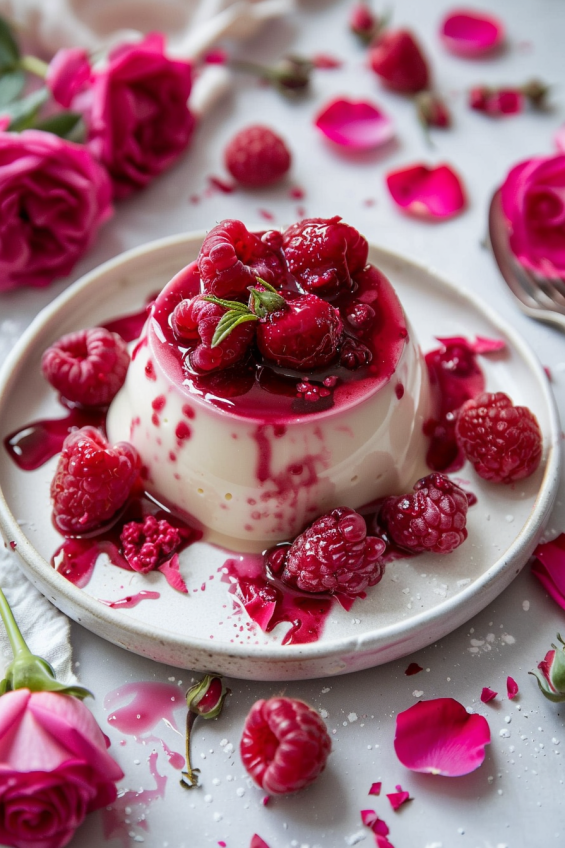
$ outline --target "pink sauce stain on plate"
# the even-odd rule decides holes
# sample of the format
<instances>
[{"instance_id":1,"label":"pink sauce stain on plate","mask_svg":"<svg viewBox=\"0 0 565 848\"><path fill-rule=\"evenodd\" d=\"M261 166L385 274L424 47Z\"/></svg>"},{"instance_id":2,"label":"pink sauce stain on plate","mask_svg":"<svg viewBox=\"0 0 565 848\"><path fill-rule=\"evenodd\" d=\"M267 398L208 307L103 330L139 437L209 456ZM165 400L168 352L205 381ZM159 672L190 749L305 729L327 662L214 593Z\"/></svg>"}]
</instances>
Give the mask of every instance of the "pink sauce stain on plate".
<instances>
[{"instance_id":1,"label":"pink sauce stain on plate","mask_svg":"<svg viewBox=\"0 0 565 848\"><path fill-rule=\"evenodd\" d=\"M174 716L175 711L182 707L186 708L185 700L178 686L163 683L141 682L131 682L123 685L107 694L104 700L104 707L111 711L107 721L121 733L138 737L149 732L162 720L170 723L174 729L178 730Z\"/></svg>"},{"instance_id":2,"label":"pink sauce stain on plate","mask_svg":"<svg viewBox=\"0 0 565 848\"><path fill-rule=\"evenodd\" d=\"M155 789L127 790L119 793L116 802L101 810L104 836L105 841L114 838L121 839L124 848L128 848L130 844L130 833L133 826L142 827L146 832L149 828L146 818L146 812L149 806L156 800L164 797L168 777L160 774L157 769L158 752L152 752L149 757L149 770L155 781Z\"/></svg>"}]
</instances>

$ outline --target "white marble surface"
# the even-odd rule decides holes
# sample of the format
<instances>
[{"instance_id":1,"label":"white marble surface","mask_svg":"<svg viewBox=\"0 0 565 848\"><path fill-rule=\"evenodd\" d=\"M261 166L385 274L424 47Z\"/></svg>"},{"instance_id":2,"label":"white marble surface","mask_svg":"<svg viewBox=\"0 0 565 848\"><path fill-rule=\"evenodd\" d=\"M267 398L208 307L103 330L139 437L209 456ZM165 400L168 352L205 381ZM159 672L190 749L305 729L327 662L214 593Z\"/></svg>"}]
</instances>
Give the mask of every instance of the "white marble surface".
<instances>
[{"instance_id":1,"label":"white marble surface","mask_svg":"<svg viewBox=\"0 0 565 848\"><path fill-rule=\"evenodd\" d=\"M460 61L441 50L436 34L442 12L450 6L441 0L396 0L394 22L411 25L422 38L432 59L437 86L451 98L456 127L448 133L434 133L435 148L427 148L407 100L382 92L374 75L364 67L364 53L346 29L348 3L303 2L293 19L272 26L250 45L246 55L269 61L288 50L299 53L330 52L346 61L342 69L316 72L311 97L293 104L242 76L235 94L204 121L184 159L145 192L123 203L72 277L43 291L20 291L3 297L0 306L0 353L6 352L38 310L84 272L125 249L168 234L209 227L224 217L240 217L250 223L262 222L260 209L269 210L278 226L294 221L301 205L309 216L340 214L374 241L434 267L444 276L482 296L520 330L553 374L553 387L561 412L565 412L565 340L561 334L522 317L507 293L483 241L489 197L512 164L530 155L551 152L553 132L565 121L563 100L565 5L557 0L493 0L491 7L508 24L509 48L503 56L483 61ZM262 805L263 793L249 785L237 752L243 720L253 700L282 692L282 685L229 681L232 694L221 720L200 727L195 738L194 755L202 770L204 786L187 794L178 785L178 773L159 752L158 769L168 777L165 794L146 809L146 828L131 824L131 840L157 848L203 848L225 842L228 848L248 848L252 834L258 832L271 848L324 848L373 843L371 832L361 826L359 810L372 807L388 822L394 848L526 848L565 845L564 779L565 707L544 701L528 672L543 657L558 629L565 629L565 613L551 601L526 567L516 581L483 613L433 647L387 666L337 679L285 684L284 694L305 699L324 712L335 745L327 770L311 790ZM486 715L493 735L484 765L472 775L454 780L410 773L397 761L393 748L395 715L422 698L450 696ZM93 710L112 741L112 751L126 773L123 787L153 789L147 759L155 743L142 744L111 729L103 705L104 695L126 681L182 681L183 688L191 682L191 672L167 668L129 654L72 625L77 674L98 695ZM222 175L221 156L225 144L237 129L261 119L286 137L295 155L291 181L266 192L203 195L208 174ZM470 209L452 222L431 226L402 217L393 207L382 181L387 170L422 159L455 164L466 182ZM372 98L395 118L399 141L385 150L354 160L329 148L316 134L311 118L326 100L337 94ZM554 112L491 121L466 109L463 90L476 82L520 83L534 75L556 84ZM101 817L96 813L73 840L73 848L93 848L103 842ZM521 695L512 703L503 698L484 706L478 699L483 685L504 693L508 673L518 681ZM399 782L415 799L394 814L385 796ZM564 489L546 532L549 538L564 529ZM157 731L174 750L182 751L182 739L165 727ZM411 659L427 669L412 678L403 674ZM372 782L383 780L383 794L379 799L366 796ZM304 188L304 201L289 198L292 184ZM201 195L200 203L190 203L193 194Z\"/></svg>"}]
</instances>

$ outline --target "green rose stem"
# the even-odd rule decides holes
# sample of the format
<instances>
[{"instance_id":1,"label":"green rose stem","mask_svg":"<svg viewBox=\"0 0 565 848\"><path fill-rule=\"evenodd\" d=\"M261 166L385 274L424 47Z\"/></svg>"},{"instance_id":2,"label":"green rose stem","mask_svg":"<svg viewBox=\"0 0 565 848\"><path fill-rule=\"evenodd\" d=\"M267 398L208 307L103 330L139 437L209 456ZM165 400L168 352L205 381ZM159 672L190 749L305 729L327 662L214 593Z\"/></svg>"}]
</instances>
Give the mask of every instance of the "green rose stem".
<instances>
[{"instance_id":1,"label":"green rose stem","mask_svg":"<svg viewBox=\"0 0 565 848\"><path fill-rule=\"evenodd\" d=\"M199 785L198 781L199 769L192 767L190 757L192 727L199 716L205 719L215 719L220 715L226 698L230 691L225 686L220 676L207 675L185 693L188 709L186 721L186 770L182 772L180 783L183 788L190 789Z\"/></svg>"},{"instance_id":2,"label":"green rose stem","mask_svg":"<svg viewBox=\"0 0 565 848\"><path fill-rule=\"evenodd\" d=\"M49 66L49 64L36 57L29 55L24 55L19 60L19 66L21 69L33 74L45 80Z\"/></svg>"},{"instance_id":3,"label":"green rose stem","mask_svg":"<svg viewBox=\"0 0 565 848\"><path fill-rule=\"evenodd\" d=\"M26 688L33 692L42 691L50 691L73 696L82 699L93 694L86 689L77 685L67 686L58 682L55 678L55 674L50 664L42 658L31 653L19 629L7 600L0 587L0 615L5 627L14 658L6 670L5 677L0 683L0 696L15 689Z\"/></svg>"}]
</instances>

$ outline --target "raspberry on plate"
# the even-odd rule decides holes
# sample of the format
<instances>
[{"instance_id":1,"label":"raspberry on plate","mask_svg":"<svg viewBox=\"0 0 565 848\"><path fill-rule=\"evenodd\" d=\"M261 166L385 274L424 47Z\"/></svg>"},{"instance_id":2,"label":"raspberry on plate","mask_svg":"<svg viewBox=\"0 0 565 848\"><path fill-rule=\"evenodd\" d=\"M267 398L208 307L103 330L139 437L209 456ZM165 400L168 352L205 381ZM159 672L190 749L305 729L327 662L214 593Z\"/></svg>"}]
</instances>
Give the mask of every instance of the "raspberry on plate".
<instances>
[{"instance_id":1,"label":"raspberry on plate","mask_svg":"<svg viewBox=\"0 0 565 848\"><path fill-rule=\"evenodd\" d=\"M313 294L301 295L285 291L286 306L270 313L257 324L257 341L259 349L265 359L274 362L281 367L285 367L300 371L315 370L328 364L336 357L342 336L343 326L338 310L320 298Z\"/></svg>"},{"instance_id":2,"label":"raspberry on plate","mask_svg":"<svg viewBox=\"0 0 565 848\"><path fill-rule=\"evenodd\" d=\"M191 367L196 373L205 373L229 367L244 357L255 336L255 327L253 322L239 323L216 346L212 345L217 326L227 310L219 304L207 301L201 295L182 301L176 306L172 314L171 322L175 334L182 339L198 340L198 344L188 354L188 360Z\"/></svg>"},{"instance_id":3,"label":"raspberry on plate","mask_svg":"<svg viewBox=\"0 0 565 848\"><path fill-rule=\"evenodd\" d=\"M275 287L281 284L286 274L286 264L280 249L281 245L280 234L269 231L261 237L250 232L240 220L226 219L211 230L204 239L198 258L198 266L201 278L202 289L206 293L222 298L247 297L247 287L254 285L259 277Z\"/></svg>"},{"instance_id":4,"label":"raspberry on plate","mask_svg":"<svg viewBox=\"0 0 565 848\"><path fill-rule=\"evenodd\" d=\"M286 697L280 697L267 700L259 700L252 707L245 722L240 747L243 764L254 781L268 794L285 794L300 790L311 784L324 769L331 749L331 740L324 722L316 711L302 701Z\"/></svg>"},{"instance_id":5,"label":"raspberry on plate","mask_svg":"<svg viewBox=\"0 0 565 848\"><path fill-rule=\"evenodd\" d=\"M126 344L119 335L100 327L96 327L75 332L63 336L43 353L41 367L44 375L54 388L66 399L85 407L106 406L111 402L124 382L130 359Z\"/></svg>"},{"instance_id":6,"label":"raspberry on plate","mask_svg":"<svg viewBox=\"0 0 565 848\"><path fill-rule=\"evenodd\" d=\"M94 530L113 517L126 501L138 477L139 471L139 460L136 450L126 442L120 442L112 447L100 432L93 427L84 427L70 433L65 440L51 486L51 496L53 504L53 516L56 527L65 535L79 535Z\"/></svg>"},{"instance_id":7,"label":"raspberry on plate","mask_svg":"<svg viewBox=\"0 0 565 848\"><path fill-rule=\"evenodd\" d=\"M381 558L385 550L385 543L378 537L367 536L366 523L362 516L348 507L339 507L319 518L298 536L282 558L274 557L268 561L272 568L282 569L279 575L282 581L292 587L308 592L341 592L349 595L357 594L378 583L383 576L384 568ZM275 553L281 549L275 548Z\"/></svg>"},{"instance_id":8,"label":"raspberry on plate","mask_svg":"<svg viewBox=\"0 0 565 848\"><path fill-rule=\"evenodd\" d=\"M152 570L173 554L180 546L184 540L190 536L191 531L187 528L173 526L165 519L158 520L155 516L150 514L141 521L132 521L125 524L120 535L124 556L131 568L135 571L146 573Z\"/></svg>"},{"instance_id":9,"label":"raspberry on plate","mask_svg":"<svg viewBox=\"0 0 565 848\"><path fill-rule=\"evenodd\" d=\"M542 453L542 435L536 418L527 407L515 406L505 393L484 393L464 404L459 411L455 430L457 442L481 478L494 482L511 483L529 476L538 468Z\"/></svg>"},{"instance_id":10,"label":"raspberry on plate","mask_svg":"<svg viewBox=\"0 0 565 848\"><path fill-rule=\"evenodd\" d=\"M385 526L391 539L401 547L413 552L450 553L467 539L466 519L468 500L466 493L445 475L435 472L418 481L414 487L414 493L385 499L379 518Z\"/></svg>"},{"instance_id":11,"label":"raspberry on plate","mask_svg":"<svg viewBox=\"0 0 565 848\"><path fill-rule=\"evenodd\" d=\"M324 297L332 297L342 292L350 291L353 287L352 276L361 271L367 263L368 251L368 244L365 238L354 228L342 222L339 215L329 219L317 218L305 219L288 228L283 235L283 247L290 270L305 291Z\"/></svg>"},{"instance_id":12,"label":"raspberry on plate","mask_svg":"<svg viewBox=\"0 0 565 848\"><path fill-rule=\"evenodd\" d=\"M283 139L266 126L260 125L253 125L242 130L235 135L225 149L225 164L231 174L240 184L250 187L257 187L269 185L278 181L287 173L291 165L291 155Z\"/></svg>"}]
</instances>

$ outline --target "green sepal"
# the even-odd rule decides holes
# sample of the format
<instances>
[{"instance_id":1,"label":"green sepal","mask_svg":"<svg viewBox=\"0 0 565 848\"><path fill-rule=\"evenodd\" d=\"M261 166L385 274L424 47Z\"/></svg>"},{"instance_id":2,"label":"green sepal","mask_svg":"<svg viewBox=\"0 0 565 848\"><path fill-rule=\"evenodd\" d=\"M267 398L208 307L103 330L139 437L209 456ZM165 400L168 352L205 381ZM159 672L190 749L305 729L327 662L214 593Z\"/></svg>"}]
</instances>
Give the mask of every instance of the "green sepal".
<instances>
[{"instance_id":1,"label":"green sepal","mask_svg":"<svg viewBox=\"0 0 565 848\"><path fill-rule=\"evenodd\" d=\"M14 102L24 88L25 82L25 74L20 70L14 70L0 74L0 109Z\"/></svg>"},{"instance_id":2,"label":"green sepal","mask_svg":"<svg viewBox=\"0 0 565 848\"><path fill-rule=\"evenodd\" d=\"M269 286L265 291L250 286L250 294L249 307L254 314L260 319L264 318L271 313L282 309L286 306L286 302L282 296L271 286L261 281L261 285Z\"/></svg>"},{"instance_id":3,"label":"green sepal","mask_svg":"<svg viewBox=\"0 0 565 848\"><path fill-rule=\"evenodd\" d=\"M246 322L258 320L258 316L248 311L246 313L238 311L232 311L230 310L223 315L216 327L212 341L211 348L216 347L239 325Z\"/></svg>"},{"instance_id":4,"label":"green sepal","mask_svg":"<svg viewBox=\"0 0 565 848\"><path fill-rule=\"evenodd\" d=\"M21 99L7 105L0 109L0 115L10 117L9 131L14 132L20 132L34 126L36 117L41 107L45 104L49 97L49 92L47 88L41 88Z\"/></svg>"},{"instance_id":5,"label":"green sepal","mask_svg":"<svg viewBox=\"0 0 565 848\"><path fill-rule=\"evenodd\" d=\"M214 719L218 717L222 711L225 700L229 692L220 675L211 675L207 674L203 679L187 690L186 695L187 706L189 711L205 719ZM217 680L220 684L220 693L215 703L208 710L200 706L203 700L208 693L211 686Z\"/></svg>"},{"instance_id":6,"label":"green sepal","mask_svg":"<svg viewBox=\"0 0 565 848\"><path fill-rule=\"evenodd\" d=\"M4 694L8 691L10 691L9 684L8 680L5 677L4 679L0 681L0 696Z\"/></svg>"},{"instance_id":7,"label":"green sepal","mask_svg":"<svg viewBox=\"0 0 565 848\"><path fill-rule=\"evenodd\" d=\"M82 114L70 111L62 111L35 124L35 129L42 130L66 139L73 137L73 140L77 140L73 133L79 123L82 119Z\"/></svg>"},{"instance_id":8,"label":"green sepal","mask_svg":"<svg viewBox=\"0 0 565 848\"><path fill-rule=\"evenodd\" d=\"M219 298L213 295L203 295L202 299L209 302L222 306L222 307L231 311L248 312L248 306L240 301L236 301Z\"/></svg>"},{"instance_id":9,"label":"green sepal","mask_svg":"<svg viewBox=\"0 0 565 848\"><path fill-rule=\"evenodd\" d=\"M16 67L20 57L20 49L15 39L11 28L7 21L2 17L0 17L0 71L11 70Z\"/></svg>"},{"instance_id":10,"label":"green sepal","mask_svg":"<svg viewBox=\"0 0 565 848\"><path fill-rule=\"evenodd\" d=\"M553 690L549 688L548 683L544 676L536 671L527 672L536 678L539 688L543 695L549 700L555 703L565 702L565 693L554 692Z\"/></svg>"},{"instance_id":11,"label":"green sepal","mask_svg":"<svg viewBox=\"0 0 565 848\"><path fill-rule=\"evenodd\" d=\"M86 697L93 697L92 693L84 687L76 685L66 685L57 681L53 670L49 663L40 657L35 655L21 653L7 667L5 680L1 682L6 685L3 692L17 689L26 688L33 692L44 691L50 691L72 696L82 699Z\"/></svg>"}]
</instances>

